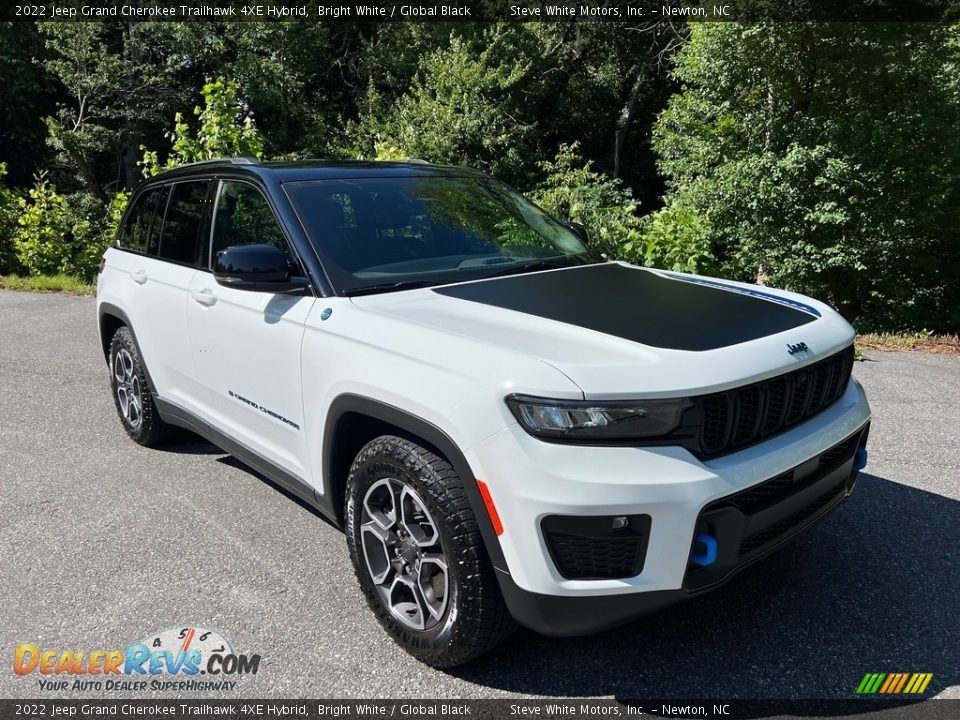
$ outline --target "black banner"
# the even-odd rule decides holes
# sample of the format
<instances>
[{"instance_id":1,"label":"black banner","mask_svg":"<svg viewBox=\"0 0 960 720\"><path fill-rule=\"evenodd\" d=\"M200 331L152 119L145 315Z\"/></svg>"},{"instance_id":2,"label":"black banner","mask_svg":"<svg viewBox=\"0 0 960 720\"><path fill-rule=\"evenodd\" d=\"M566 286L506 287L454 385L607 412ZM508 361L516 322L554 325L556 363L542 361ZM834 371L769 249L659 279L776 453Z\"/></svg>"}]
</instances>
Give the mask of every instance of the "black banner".
<instances>
[{"instance_id":1,"label":"black banner","mask_svg":"<svg viewBox=\"0 0 960 720\"><path fill-rule=\"evenodd\" d=\"M244 700L193 699L185 700L59 700L39 699L35 700L0 700L0 718L163 718L171 720L205 718L241 718L249 720L261 718L288 718L314 720L341 718L419 720L429 718L576 718L584 719L644 717L724 719L834 717L868 715L870 720L952 720L960 715L960 700L907 701L901 700L677 700L636 701L596 699L538 700L293 700L258 699Z\"/></svg>"},{"instance_id":2,"label":"black banner","mask_svg":"<svg viewBox=\"0 0 960 720\"><path fill-rule=\"evenodd\" d=\"M15 0L0 7L0 21L154 21L195 22L199 21L256 22L296 21L305 22L449 22L472 21L649 23L654 22L794 21L960 21L960 0L556 0L418 0L414 2L395 2L391 0L374 0L367 2L318 2L314 0L55 0L33 2Z\"/></svg>"}]
</instances>

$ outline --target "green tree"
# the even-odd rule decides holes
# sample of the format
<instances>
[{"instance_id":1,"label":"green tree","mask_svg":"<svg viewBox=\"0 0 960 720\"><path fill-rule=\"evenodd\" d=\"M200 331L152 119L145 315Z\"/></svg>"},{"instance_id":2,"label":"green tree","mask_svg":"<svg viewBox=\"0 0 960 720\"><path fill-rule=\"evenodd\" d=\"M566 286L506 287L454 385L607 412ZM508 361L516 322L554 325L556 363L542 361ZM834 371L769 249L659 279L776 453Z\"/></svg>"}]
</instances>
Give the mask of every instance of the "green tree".
<instances>
[{"instance_id":1,"label":"green tree","mask_svg":"<svg viewBox=\"0 0 960 720\"><path fill-rule=\"evenodd\" d=\"M165 115L169 98L175 98L165 60L165 49L158 46L155 29L158 24L146 23L53 22L39 24L45 37L48 55L42 63L45 70L61 84L65 92L55 114L46 118L49 145L54 149L61 166L72 172L82 187L105 205L110 202L110 186L130 184L134 178L128 171L135 166L137 148L145 133Z\"/></svg>"},{"instance_id":2,"label":"green tree","mask_svg":"<svg viewBox=\"0 0 960 720\"><path fill-rule=\"evenodd\" d=\"M0 163L0 275L15 274L19 269L19 263L15 254L14 238L18 227L19 207L19 199L15 193L5 185L4 180L7 173L7 163Z\"/></svg>"},{"instance_id":3,"label":"green tree","mask_svg":"<svg viewBox=\"0 0 960 720\"><path fill-rule=\"evenodd\" d=\"M92 281L99 270L100 262L104 252L113 242L129 198L129 192L119 191L111 196L109 204L105 208L98 199L88 193L78 192L66 196L65 211L65 218L70 231L70 252L69 273L88 281Z\"/></svg>"},{"instance_id":4,"label":"green tree","mask_svg":"<svg viewBox=\"0 0 960 720\"><path fill-rule=\"evenodd\" d=\"M642 232L643 238L637 245L638 250L642 247L644 261L647 266L683 272L712 274L718 271L711 245L710 227L705 216L678 196L667 206L643 218Z\"/></svg>"},{"instance_id":5,"label":"green tree","mask_svg":"<svg viewBox=\"0 0 960 720\"><path fill-rule=\"evenodd\" d=\"M597 170L622 179L654 200L660 193L649 145L649 127L656 110L662 106L669 81L658 70L659 39L628 26L612 33L606 24L578 23L528 23L429 24L395 23L381 27L359 63L367 79L366 92L359 105L359 119L351 125L355 155L373 157L377 142L431 161L472 165L494 173L521 187L532 187L544 178L541 160L554 157L561 147L576 142Z\"/></svg>"},{"instance_id":6,"label":"green tree","mask_svg":"<svg viewBox=\"0 0 960 720\"><path fill-rule=\"evenodd\" d=\"M71 227L67 219L66 200L45 178L39 178L27 197L19 199L21 212L18 220L19 226L14 238L14 246L19 264L31 275L71 273Z\"/></svg>"},{"instance_id":7,"label":"green tree","mask_svg":"<svg viewBox=\"0 0 960 720\"><path fill-rule=\"evenodd\" d=\"M577 146L563 146L554 160L541 163L547 177L531 194L532 198L554 216L582 224L588 232L590 249L605 259L624 259L643 262L644 250L641 241L641 220L637 214L637 202L629 190L623 187L621 182L593 171L588 162L579 155Z\"/></svg>"},{"instance_id":8,"label":"green tree","mask_svg":"<svg viewBox=\"0 0 960 720\"><path fill-rule=\"evenodd\" d=\"M367 99L369 116L367 125L359 131L371 142L388 143L403 150L407 155L441 163L475 165L514 180L524 175L536 145L534 125L523 117L520 107L524 100L523 86L528 81L530 49L523 45L531 39L494 25L485 34L485 46L479 51L466 39L453 36L448 47L436 50L422 59L411 90L393 104L373 89Z\"/></svg>"},{"instance_id":9,"label":"green tree","mask_svg":"<svg viewBox=\"0 0 960 720\"><path fill-rule=\"evenodd\" d=\"M710 253L726 273L742 279L767 281L823 297L864 328L956 330L960 325L960 288L955 271L960 258L960 145L950 140L960 125L960 96L957 77L958 27L932 24L702 24L693 25L689 42L676 58L675 77L683 86L658 121L655 145L668 185L667 210L650 221L653 243L700 246L706 237Z\"/></svg>"},{"instance_id":10,"label":"green tree","mask_svg":"<svg viewBox=\"0 0 960 720\"><path fill-rule=\"evenodd\" d=\"M18 200L19 213L12 241L16 262L9 272L25 272L30 275L44 275L67 274L89 281L96 275L103 252L112 242L126 206L128 195L124 191L114 194L106 210L97 197L82 191L63 196L45 176L39 176L27 196Z\"/></svg>"},{"instance_id":11,"label":"green tree","mask_svg":"<svg viewBox=\"0 0 960 720\"><path fill-rule=\"evenodd\" d=\"M44 146L47 132L44 118L56 111L56 102L63 99L57 85L43 67L42 62L49 54L44 44L44 37L35 25L21 22L0 22L0 109L0 142L9 173L8 182L14 185L28 184L34 173L50 160Z\"/></svg>"},{"instance_id":12,"label":"green tree","mask_svg":"<svg viewBox=\"0 0 960 720\"><path fill-rule=\"evenodd\" d=\"M141 164L144 176L149 177L156 174L165 168L171 168L181 164L220 157L240 156L261 157L263 153L263 140L248 109L238 98L238 85L232 81L220 78L205 83L201 91L205 105L194 107L194 115L198 118L199 126L194 136L182 113L176 113L173 129L166 136L171 143L171 151L161 166L157 152L141 148L144 152Z\"/></svg>"},{"instance_id":13,"label":"green tree","mask_svg":"<svg viewBox=\"0 0 960 720\"><path fill-rule=\"evenodd\" d=\"M176 68L177 76L190 88L200 87L208 76L223 76L243 87L244 99L255 112L263 138L264 152L269 156L324 156L341 154L343 118L355 111L355 99L359 92L359 56L366 44L363 26L346 23L255 22L251 23L221 22L164 23L165 41L171 48L169 63Z\"/></svg>"}]
</instances>

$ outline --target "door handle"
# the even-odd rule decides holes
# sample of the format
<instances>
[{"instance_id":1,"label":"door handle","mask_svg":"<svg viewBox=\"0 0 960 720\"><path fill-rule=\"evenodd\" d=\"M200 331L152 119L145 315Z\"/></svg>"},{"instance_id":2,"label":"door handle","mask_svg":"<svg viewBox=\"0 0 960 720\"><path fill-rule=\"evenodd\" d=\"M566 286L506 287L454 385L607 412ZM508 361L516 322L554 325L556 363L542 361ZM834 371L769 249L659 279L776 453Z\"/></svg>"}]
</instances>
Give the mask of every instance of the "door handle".
<instances>
[{"instance_id":1,"label":"door handle","mask_svg":"<svg viewBox=\"0 0 960 720\"><path fill-rule=\"evenodd\" d=\"M208 307L214 305L217 301L217 297L212 290L206 288L202 290L192 290L191 293L193 300L200 304Z\"/></svg>"},{"instance_id":2,"label":"door handle","mask_svg":"<svg viewBox=\"0 0 960 720\"><path fill-rule=\"evenodd\" d=\"M147 280L147 274L144 270L140 269L131 273L131 279L138 284L144 284Z\"/></svg>"}]
</instances>

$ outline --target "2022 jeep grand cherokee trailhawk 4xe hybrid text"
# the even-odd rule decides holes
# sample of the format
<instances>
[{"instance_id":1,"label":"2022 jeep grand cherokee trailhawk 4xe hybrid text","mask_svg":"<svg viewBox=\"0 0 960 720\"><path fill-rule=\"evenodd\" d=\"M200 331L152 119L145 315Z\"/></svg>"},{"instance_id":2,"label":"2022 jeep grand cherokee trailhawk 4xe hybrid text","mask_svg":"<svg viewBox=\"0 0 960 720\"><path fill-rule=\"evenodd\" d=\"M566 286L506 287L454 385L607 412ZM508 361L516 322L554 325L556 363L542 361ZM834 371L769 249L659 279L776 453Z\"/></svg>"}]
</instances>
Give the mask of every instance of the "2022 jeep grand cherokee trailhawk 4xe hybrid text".
<instances>
[{"instance_id":1,"label":"2022 jeep grand cherokee trailhawk 4xe hybrid text","mask_svg":"<svg viewBox=\"0 0 960 720\"><path fill-rule=\"evenodd\" d=\"M360 588L384 629L411 654L437 667L464 663L499 643L518 622L544 634L566 635L597 631L715 586L824 516L846 498L864 461L870 413L862 388L851 378L853 329L826 304L788 292L611 262L590 262L582 228L551 218L506 185L478 171L421 163L273 163L238 159L199 163L162 173L138 187L97 281L100 337L121 422L134 441L150 446L178 425L207 438L299 496L344 529Z\"/></svg>"}]
</instances>

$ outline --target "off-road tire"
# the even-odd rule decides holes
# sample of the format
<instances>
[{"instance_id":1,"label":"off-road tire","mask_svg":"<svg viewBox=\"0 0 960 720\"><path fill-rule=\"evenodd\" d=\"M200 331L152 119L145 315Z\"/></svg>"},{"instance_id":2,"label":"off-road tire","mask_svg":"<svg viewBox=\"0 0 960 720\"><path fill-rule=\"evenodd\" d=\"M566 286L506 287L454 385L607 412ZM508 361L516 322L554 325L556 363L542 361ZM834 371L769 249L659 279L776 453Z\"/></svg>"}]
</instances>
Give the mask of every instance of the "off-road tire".
<instances>
[{"instance_id":1,"label":"off-road tire","mask_svg":"<svg viewBox=\"0 0 960 720\"><path fill-rule=\"evenodd\" d=\"M124 430L137 443L144 446L152 446L166 439L172 435L173 428L162 420L156 408L152 391L144 367L143 362L131 332L127 327L120 327L111 339L109 357L110 379L113 398ZM131 418L131 414L121 400L121 387L127 394L129 403L135 387L138 392L139 418L135 423ZM126 381L122 382L118 376L125 373ZM126 372L120 369L126 366Z\"/></svg>"},{"instance_id":2,"label":"off-road tire","mask_svg":"<svg viewBox=\"0 0 960 720\"><path fill-rule=\"evenodd\" d=\"M366 444L353 461L348 477L345 501L345 519L348 547L358 581L368 604L387 633L412 656L434 667L448 668L464 664L494 648L512 634L516 626L505 605L481 538L480 532L463 487L463 481L444 459L411 441L394 436L381 436ZM397 619L383 600L365 558L361 535L363 501L371 487L386 478L398 480L413 489L429 513L429 518L437 527L443 554L447 561L447 589L445 609L434 627L423 630L412 629Z\"/></svg>"}]
</instances>

